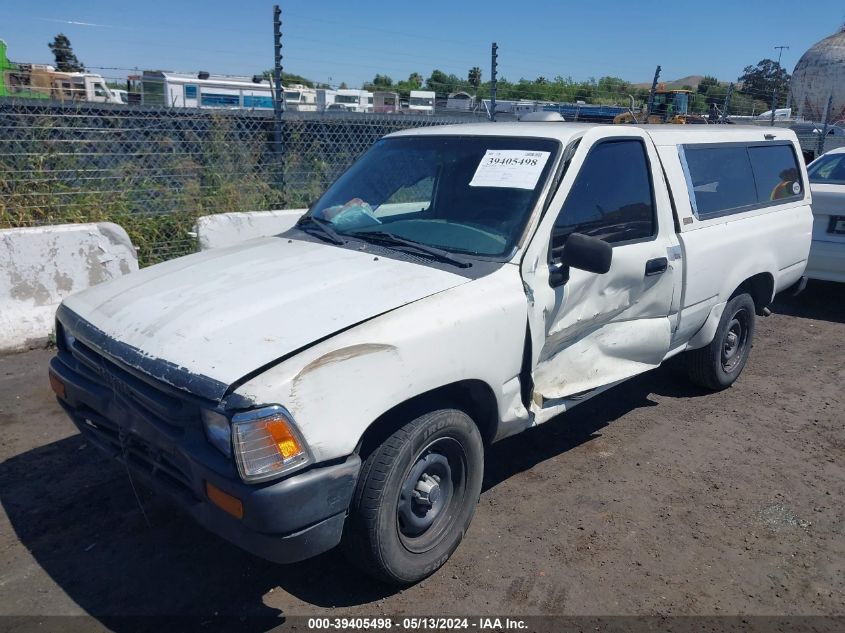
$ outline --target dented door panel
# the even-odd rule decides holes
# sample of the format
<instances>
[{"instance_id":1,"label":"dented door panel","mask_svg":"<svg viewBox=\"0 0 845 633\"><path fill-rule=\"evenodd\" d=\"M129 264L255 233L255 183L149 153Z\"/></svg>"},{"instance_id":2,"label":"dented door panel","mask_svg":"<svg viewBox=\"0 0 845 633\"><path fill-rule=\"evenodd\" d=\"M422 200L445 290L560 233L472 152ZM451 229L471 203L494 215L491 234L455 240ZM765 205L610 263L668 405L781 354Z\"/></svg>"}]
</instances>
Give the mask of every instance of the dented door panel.
<instances>
[{"instance_id":1,"label":"dented door panel","mask_svg":"<svg viewBox=\"0 0 845 633\"><path fill-rule=\"evenodd\" d=\"M534 350L534 392L532 407L536 416L547 406L558 406L561 400L620 381L658 366L669 350L672 326L678 310L677 290L682 274L682 259L676 255L678 245L671 214L671 206L657 155L652 144L641 130L592 130L585 135L557 194L540 226L522 264L529 301L529 319ZM656 235L646 240L615 245L610 272L602 275L571 269L568 283L556 288L549 286L549 242L555 220L591 148L604 140L619 137L643 140L649 165L657 217ZM660 274L646 275L646 262L666 257L666 270ZM538 415L538 421L546 419L545 415Z\"/></svg>"}]
</instances>

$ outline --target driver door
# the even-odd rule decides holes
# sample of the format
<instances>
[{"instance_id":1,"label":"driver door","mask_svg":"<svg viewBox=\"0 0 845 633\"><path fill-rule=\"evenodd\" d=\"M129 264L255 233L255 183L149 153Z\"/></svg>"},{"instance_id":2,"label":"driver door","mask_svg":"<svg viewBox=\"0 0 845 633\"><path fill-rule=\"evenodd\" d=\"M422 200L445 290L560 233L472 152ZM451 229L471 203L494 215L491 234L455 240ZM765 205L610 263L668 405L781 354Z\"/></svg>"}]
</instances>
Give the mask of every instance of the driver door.
<instances>
[{"instance_id":1,"label":"driver door","mask_svg":"<svg viewBox=\"0 0 845 633\"><path fill-rule=\"evenodd\" d=\"M523 278L529 291L529 325L531 334L534 390L532 404L538 423L559 412L566 402L659 365L669 351L671 335L670 318L678 280L667 248L676 244L670 204L655 150L640 129L594 128L583 136L558 191L540 225L522 263ZM569 235L576 232L602 239L614 248L609 272L598 274L570 268L567 281L550 280L549 271L557 267L557 255Z\"/></svg>"}]
</instances>

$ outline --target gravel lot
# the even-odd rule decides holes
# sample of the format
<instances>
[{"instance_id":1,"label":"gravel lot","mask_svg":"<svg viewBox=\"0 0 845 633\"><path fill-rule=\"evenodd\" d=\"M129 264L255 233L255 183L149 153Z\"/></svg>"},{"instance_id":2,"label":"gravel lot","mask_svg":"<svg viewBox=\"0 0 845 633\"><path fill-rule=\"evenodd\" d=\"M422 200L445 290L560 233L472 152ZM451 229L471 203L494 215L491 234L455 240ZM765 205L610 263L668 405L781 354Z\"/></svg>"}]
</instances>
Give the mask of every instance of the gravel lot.
<instances>
[{"instance_id":1,"label":"gravel lot","mask_svg":"<svg viewBox=\"0 0 845 633\"><path fill-rule=\"evenodd\" d=\"M124 470L86 445L56 404L45 379L50 350L0 357L0 489L4 511L0 520L0 615L90 614L107 628L113 615L293 615L570 614L653 614L845 615L845 526L842 500L845 492L845 285L815 283L799 298L779 298L769 319L759 319L756 343L746 370L734 388L714 395L691 386L675 362L628 382L550 423L493 446L488 452L484 490L475 519L462 545L443 569L419 585L401 591L374 583L348 566L336 551L297 565L279 566L254 558L199 528L147 491L140 491L149 526L139 509Z\"/></svg>"}]
</instances>

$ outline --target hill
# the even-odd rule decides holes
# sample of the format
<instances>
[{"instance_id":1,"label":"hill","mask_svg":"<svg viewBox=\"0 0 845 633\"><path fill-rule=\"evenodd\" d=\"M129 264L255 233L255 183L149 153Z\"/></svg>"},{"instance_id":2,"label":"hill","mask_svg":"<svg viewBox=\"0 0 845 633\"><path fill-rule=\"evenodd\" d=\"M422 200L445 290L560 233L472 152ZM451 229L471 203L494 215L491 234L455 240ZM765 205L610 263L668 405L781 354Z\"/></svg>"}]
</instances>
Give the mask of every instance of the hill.
<instances>
[{"instance_id":1,"label":"hill","mask_svg":"<svg viewBox=\"0 0 845 633\"><path fill-rule=\"evenodd\" d=\"M690 75L688 76L673 80L660 80L660 83L665 84L666 88L673 89L678 89L684 86L691 86L694 91L703 78L703 75ZM647 82L633 84L635 87L640 88L650 89L651 85L651 81Z\"/></svg>"}]
</instances>

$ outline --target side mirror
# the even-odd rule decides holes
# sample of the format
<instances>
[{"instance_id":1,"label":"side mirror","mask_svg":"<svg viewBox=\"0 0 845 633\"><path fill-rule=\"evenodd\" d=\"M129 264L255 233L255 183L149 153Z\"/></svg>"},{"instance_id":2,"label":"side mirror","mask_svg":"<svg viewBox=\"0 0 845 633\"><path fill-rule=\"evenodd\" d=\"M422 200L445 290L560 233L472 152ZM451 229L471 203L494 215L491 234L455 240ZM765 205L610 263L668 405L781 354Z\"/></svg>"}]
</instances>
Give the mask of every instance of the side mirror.
<instances>
[{"instance_id":1,"label":"side mirror","mask_svg":"<svg viewBox=\"0 0 845 633\"><path fill-rule=\"evenodd\" d=\"M575 268L598 274L605 274L610 270L613 252L612 247L605 241L578 233L571 233L560 251L559 265L551 269L549 279L550 284L553 288L567 282L569 278L569 268Z\"/></svg>"},{"instance_id":2,"label":"side mirror","mask_svg":"<svg viewBox=\"0 0 845 633\"><path fill-rule=\"evenodd\" d=\"M578 233L573 233L568 238L563 247L561 260L564 265L598 274L605 274L610 270L613 252L612 247L606 241Z\"/></svg>"}]
</instances>

